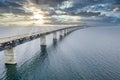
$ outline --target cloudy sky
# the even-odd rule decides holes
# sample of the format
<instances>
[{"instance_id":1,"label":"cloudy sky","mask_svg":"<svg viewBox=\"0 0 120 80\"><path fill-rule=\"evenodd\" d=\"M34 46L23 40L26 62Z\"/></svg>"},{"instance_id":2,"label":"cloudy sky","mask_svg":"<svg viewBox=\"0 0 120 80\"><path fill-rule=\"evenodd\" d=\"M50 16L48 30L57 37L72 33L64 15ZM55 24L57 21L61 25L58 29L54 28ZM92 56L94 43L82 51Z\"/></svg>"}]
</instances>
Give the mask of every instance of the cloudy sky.
<instances>
[{"instance_id":1,"label":"cloudy sky","mask_svg":"<svg viewBox=\"0 0 120 80\"><path fill-rule=\"evenodd\" d=\"M105 23L109 24L110 23L119 24L120 22L120 0L0 0L0 25L3 26L11 26L15 25L22 26L32 26L55 25L79 25L82 23L90 23L88 24L97 23Z\"/></svg>"}]
</instances>

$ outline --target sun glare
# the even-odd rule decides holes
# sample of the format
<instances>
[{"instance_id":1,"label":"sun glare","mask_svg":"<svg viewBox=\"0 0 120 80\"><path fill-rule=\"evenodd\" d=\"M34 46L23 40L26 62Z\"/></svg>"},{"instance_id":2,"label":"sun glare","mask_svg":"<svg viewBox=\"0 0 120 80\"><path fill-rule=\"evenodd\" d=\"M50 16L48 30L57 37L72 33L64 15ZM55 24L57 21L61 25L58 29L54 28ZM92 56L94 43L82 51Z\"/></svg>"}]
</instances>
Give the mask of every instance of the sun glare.
<instances>
[{"instance_id":1,"label":"sun glare","mask_svg":"<svg viewBox=\"0 0 120 80\"><path fill-rule=\"evenodd\" d=\"M44 24L44 19L43 15L38 12L36 12L33 14L34 15L30 17L34 20L32 21L37 24L37 23L40 24Z\"/></svg>"},{"instance_id":2,"label":"sun glare","mask_svg":"<svg viewBox=\"0 0 120 80\"><path fill-rule=\"evenodd\" d=\"M30 19L32 20L33 24L37 24L35 25L39 24L37 25L41 24L44 24L45 23L44 18L45 11L44 13L40 8L40 7L37 6L31 3L28 4L27 3L24 7L30 12L32 12L32 16L31 14Z\"/></svg>"}]
</instances>

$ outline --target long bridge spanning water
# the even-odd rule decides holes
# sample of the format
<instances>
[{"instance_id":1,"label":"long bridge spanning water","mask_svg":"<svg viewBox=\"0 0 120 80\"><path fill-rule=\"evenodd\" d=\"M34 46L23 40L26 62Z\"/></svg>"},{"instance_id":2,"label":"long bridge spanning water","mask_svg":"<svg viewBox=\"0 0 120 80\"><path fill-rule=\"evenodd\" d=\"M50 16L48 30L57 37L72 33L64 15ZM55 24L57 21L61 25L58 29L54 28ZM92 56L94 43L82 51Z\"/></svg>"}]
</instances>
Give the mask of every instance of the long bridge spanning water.
<instances>
[{"instance_id":1,"label":"long bridge spanning water","mask_svg":"<svg viewBox=\"0 0 120 80\"><path fill-rule=\"evenodd\" d=\"M0 39L0 51L5 50L4 52L5 54L5 64L15 64L17 63L15 57L15 48L16 46L24 43L35 39L40 38L41 51L45 51L46 47L46 35L53 33L53 42L56 43L57 39L57 35L58 31L59 33L60 38L61 38L66 35L70 33L75 30L77 30L83 27L84 26L75 26L71 27L63 27L59 28L61 27L57 28L59 27L53 28L48 28L50 29L43 32L36 32L29 34L18 35L9 37L1 38Z\"/></svg>"}]
</instances>

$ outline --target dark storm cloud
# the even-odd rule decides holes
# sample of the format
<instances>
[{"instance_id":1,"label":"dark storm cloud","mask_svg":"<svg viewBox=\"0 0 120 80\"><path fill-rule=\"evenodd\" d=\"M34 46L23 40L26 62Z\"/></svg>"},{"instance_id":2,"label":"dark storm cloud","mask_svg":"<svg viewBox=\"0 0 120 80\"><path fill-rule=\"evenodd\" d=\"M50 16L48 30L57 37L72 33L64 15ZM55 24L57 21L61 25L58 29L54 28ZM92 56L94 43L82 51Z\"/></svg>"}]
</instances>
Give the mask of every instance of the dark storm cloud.
<instances>
[{"instance_id":1,"label":"dark storm cloud","mask_svg":"<svg viewBox=\"0 0 120 80\"><path fill-rule=\"evenodd\" d=\"M120 0L115 0L115 4L120 4Z\"/></svg>"},{"instance_id":2,"label":"dark storm cloud","mask_svg":"<svg viewBox=\"0 0 120 80\"><path fill-rule=\"evenodd\" d=\"M49 7L54 7L54 8L61 4L63 1L67 1L65 0L0 0L0 13L8 13L21 14L27 14L24 8L23 9L24 4L30 1L37 5L41 6L42 9L45 10L43 9L48 10ZM46 7L44 5L50 6L45 8Z\"/></svg>"},{"instance_id":3,"label":"dark storm cloud","mask_svg":"<svg viewBox=\"0 0 120 80\"><path fill-rule=\"evenodd\" d=\"M71 11L75 12L76 10L84 8L90 6L102 4L105 5L103 4L108 4L109 6L110 7L105 6L110 9L110 8L115 7L120 7L119 5L116 5L120 3L120 0L74 0L73 5L74 6L66 9L65 10L69 12L70 11ZM97 6L97 8L102 8L99 6Z\"/></svg>"},{"instance_id":4,"label":"dark storm cloud","mask_svg":"<svg viewBox=\"0 0 120 80\"><path fill-rule=\"evenodd\" d=\"M9 13L20 14L24 14L25 12L25 10L23 8L24 3L28 2L25 0L1 0L0 3L0 13Z\"/></svg>"},{"instance_id":5,"label":"dark storm cloud","mask_svg":"<svg viewBox=\"0 0 120 80\"><path fill-rule=\"evenodd\" d=\"M111 20L113 20L113 22L117 22L118 20L118 23L120 19L118 18L113 17L113 15L110 16L112 17L108 17L106 16L102 17L100 15L101 15L101 13L105 12L109 12L109 13L113 11L115 12L113 13L119 13L120 9L120 0L0 0L0 15L2 16L3 13L11 13L15 14L24 15L32 14L32 12L26 12L26 11L23 7L25 4L26 3L30 1L34 4L40 6L40 7L44 12L44 10L49 12L50 13L45 16L50 17L54 15L64 15L77 16L90 17L94 16L96 17L100 17L102 18L98 19L98 21L101 20L101 21L108 20L109 22L109 18ZM64 4L64 5L62 4L66 1L71 2L72 4L72 6L64 8L59 8L62 6L67 5L69 4ZM60 23L58 22L63 23L64 22L60 22L58 19L54 18L56 19L49 19L54 22L55 25L55 23L59 24ZM59 10L62 12L57 12ZM101 5L102 3L102 7ZM57 22L55 21L59 21Z\"/></svg>"},{"instance_id":6,"label":"dark storm cloud","mask_svg":"<svg viewBox=\"0 0 120 80\"><path fill-rule=\"evenodd\" d=\"M11 11L11 12L16 13L25 13L24 9L22 9L23 5L28 1L31 1L36 4L40 6L42 5L46 5L50 6L46 8L52 7L56 9L56 6L57 8L59 4L60 5L65 1L72 1L73 2L73 6L69 8L64 9L64 11L69 12L67 13L71 12L75 12L79 9L83 9L81 8L91 5L99 4L104 3L104 4L107 3L111 3L111 7L113 2L114 3L119 4L120 2L120 0L72 0L74 1L70 0L0 0L0 13L7 12L7 13ZM44 9L44 6L43 7ZM52 11L51 12L52 14Z\"/></svg>"},{"instance_id":7,"label":"dark storm cloud","mask_svg":"<svg viewBox=\"0 0 120 80\"><path fill-rule=\"evenodd\" d=\"M113 23L119 24L120 22L120 18L113 17L109 17L105 15L101 16L100 18L100 16L96 18L83 19L81 20L87 22L102 23L108 23L106 24L110 23L108 24Z\"/></svg>"},{"instance_id":8,"label":"dark storm cloud","mask_svg":"<svg viewBox=\"0 0 120 80\"><path fill-rule=\"evenodd\" d=\"M15 1L11 0L12 1L6 0L1 0L0 3L0 7L5 7L3 8L11 6L12 7L21 7L21 5Z\"/></svg>"},{"instance_id":9,"label":"dark storm cloud","mask_svg":"<svg viewBox=\"0 0 120 80\"><path fill-rule=\"evenodd\" d=\"M98 16L102 13L98 12L87 12L85 11L83 12L84 11L77 13L73 13L70 15L74 15L86 17L97 16Z\"/></svg>"},{"instance_id":10,"label":"dark storm cloud","mask_svg":"<svg viewBox=\"0 0 120 80\"><path fill-rule=\"evenodd\" d=\"M68 1L66 0L33 0L31 1L39 5L47 5L55 7L56 6L59 4L59 5L64 1Z\"/></svg>"},{"instance_id":11,"label":"dark storm cloud","mask_svg":"<svg viewBox=\"0 0 120 80\"><path fill-rule=\"evenodd\" d=\"M120 9L120 0L74 0L73 3L72 7L67 8L63 9L62 10L66 12L68 14L74 16L82 16L87 18L88 17L96 16L97 20L92 18L90 19L88 19L88 20L93 21L104 22L102 23L107 22L120 23L120 15L119 17L120 11L119 13ZM103 15L102 14L106 15L104 17L99 15ZM85 19L86 21L87 21L87 19Z\"/></svg>"}]
</instances>

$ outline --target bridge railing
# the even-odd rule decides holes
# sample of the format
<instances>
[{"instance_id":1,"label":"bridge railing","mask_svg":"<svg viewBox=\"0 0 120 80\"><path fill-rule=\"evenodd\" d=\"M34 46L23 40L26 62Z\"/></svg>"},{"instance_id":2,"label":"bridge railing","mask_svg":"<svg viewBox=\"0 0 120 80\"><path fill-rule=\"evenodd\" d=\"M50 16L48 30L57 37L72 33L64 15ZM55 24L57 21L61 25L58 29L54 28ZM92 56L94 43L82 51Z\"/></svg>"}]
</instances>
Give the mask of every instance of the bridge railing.
<instances>
[{"instance_id":1,"label":"bridge railing","mask_svg":"<svg viewBox=\"0 0 120 80\"><path fill-rule=\"evenodd\" d=\"M36 32L29 34L20 35L6 38L4 39L0 39L0 51L5 50L5 63L8 64L16 64L17 63L15 58L14 51L15 53L15 48L16 46L24 43L35 39L40 38L41 44L41 51L45 51L44 50L46 47L46 35L53 33L55 33L53 35L53 39L55 43L57 39L57 32L60 31L60 37L63 37L63 33L65 35L72 32L72 31L76 30L80 28L84 28L80 26L75 26L73 27L67 27L54 29L43 32Z\"/></svg>"}]
</instances>

